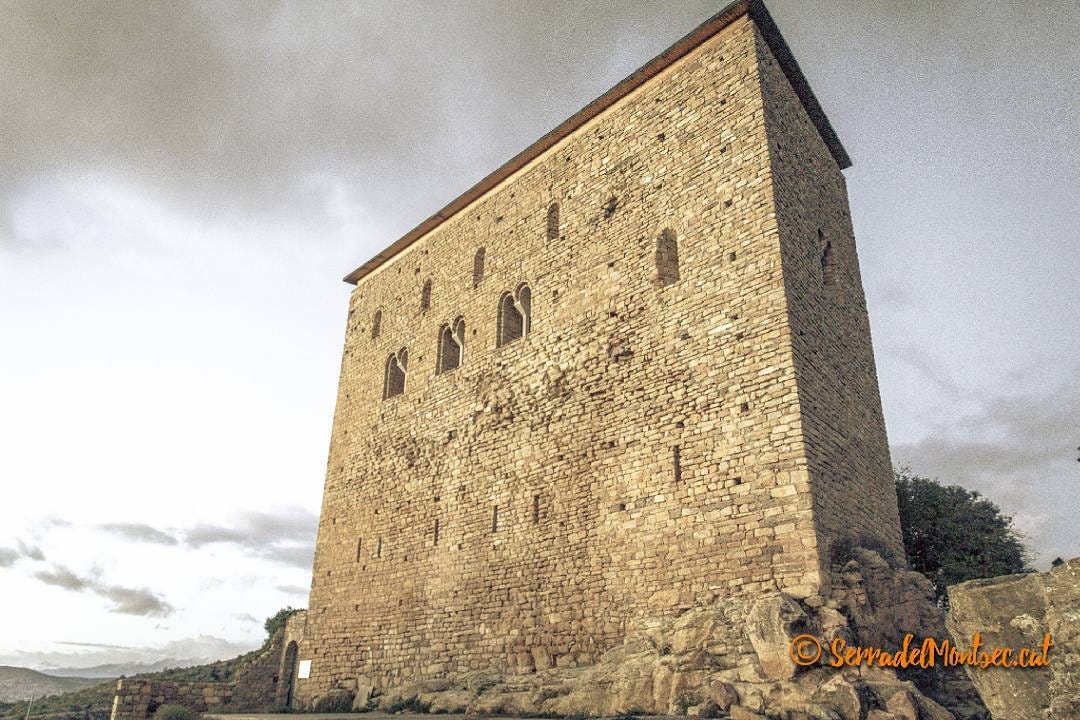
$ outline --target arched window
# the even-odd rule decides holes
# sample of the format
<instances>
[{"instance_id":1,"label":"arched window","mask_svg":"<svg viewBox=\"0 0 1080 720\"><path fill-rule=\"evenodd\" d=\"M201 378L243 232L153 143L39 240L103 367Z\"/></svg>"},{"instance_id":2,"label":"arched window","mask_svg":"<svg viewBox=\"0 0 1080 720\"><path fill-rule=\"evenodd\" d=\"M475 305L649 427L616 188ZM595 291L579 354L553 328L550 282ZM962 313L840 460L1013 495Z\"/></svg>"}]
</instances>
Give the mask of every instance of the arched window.
<instances>
[{"instance_id":1,"label":"arched window","mask_svg":"<svg viewBox=\"0 0 1080 720\"><path fill-rule=\"evenodd\" d=\"M560 235L560 207L558 203L553 203L548 207L547 216L547 239L552 240L557 239Z\"/></svg>"},{"instance_id":2,"label":"arched window","mask_svg":"<svg viewBox=\"0 0 1080 720\"><path fill-rule=\"evenodd\" d=\"M529 333L531 325L531 292L527 284L521 284L514 293L507 292L500 298L498 310L497 346L500 347Z\"/></svg>"},{"instance_id":3,"label":"arched window","mask_svg":"<svg viewBox=\"0 0 1080 720\"><path fill-rule=\"evenodd\" d=\"M371 330L371 338L375 339L379 337L381 330L382 314L381 310L377 310L373 316Z\"/></svg>"},{"instance_id":4,"label":"arched window","mask_svg":"<svg viewBox=\"0 0 1080 720\"><path fill-rule=\"evenodd\" d=\"M834 252L831 244L831 240L826 239L823 232L819 227L818 232L818 243L820 254L820 260L822 279L823 284L827 286L833 285L835 281Z\"/></svg>"},{"instance_id":5,"label":"arched window","mask_svg":"<svg viewBox=\"0 0 1080 720\"><path fill-rule=\"evenodd\" d=\"M425 281L422 289L420 303L420 311L425 312L430 309L431 304L432 284L431 278Z\"/></svg>"},{"instance_id":6,"label":"arched window","mask_svg":"<svg viewBox=\"0 0 1080 720\"><path fill-rule=\"evenodd\" d=\"M383 398L387 399L404 393L406 384L406 378L408 359L408 352L404 348L389 356L386 363Z\"/></svg>"},{"instance_id":7,"label":"arched window","mask_svg":"<svg viewBox=\"0 0 1080 720\"><path fill-rule=\"evenodd\" d=\"M460 366L463 361L465 334L465 324L463 318L459 317L452 323L442 325L439 331L436 374L440 374L454 369Z\"/></svg>"},{"instance_id":8,"label":"arched window","mask_svg":"<svg viewBox=\"0 0 1080 720\"><path fill-rule=\"evenodd\" d=\"M486 251L485 247L480 247L476 252L474 256L473 269L473 287L476 288L482 282L484 275Z\"/></svg>"},{"instance_id":9,"label":"arched window","mask_svg":"<svg viewBox=\"0 0 1080 720\"><path fill-rule=\"evenodd\" d=\"M678 248L678 243L675 233L669 228L665 228L656 239L656 254L655 259L657 270L657 282L662 286L670 285L680 279Z\"/></svg>"}]
</instances>

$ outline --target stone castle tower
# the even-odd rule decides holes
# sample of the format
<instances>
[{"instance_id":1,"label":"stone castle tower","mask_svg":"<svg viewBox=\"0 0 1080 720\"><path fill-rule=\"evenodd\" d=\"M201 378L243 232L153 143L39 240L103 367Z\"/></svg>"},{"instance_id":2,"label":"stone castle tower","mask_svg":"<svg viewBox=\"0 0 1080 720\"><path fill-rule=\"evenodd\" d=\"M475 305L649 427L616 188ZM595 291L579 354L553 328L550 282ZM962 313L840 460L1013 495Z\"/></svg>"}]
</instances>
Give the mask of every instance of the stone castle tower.
<instances>
[{"instance_id":1,"label":"stone castle tower","mask_svg":"<svg viewBox=\"0 0 1080 720\"><path fill-rule=\"evenodd\" d=\"M621 640L635 617L671 615L706 601L730 608L730 653L749 651L741 622L747 603L771 591L805 599L826 592L830 583L830 546L851 536L902 556L899 525L867 316L843 174L850 161L777 29L761 3L745 0L732 4L348 276L352 294L296 697L309 698L359 674L385 684L485 669L525 673L551 665L585 665Z\"/></svg>"}]
</instances>

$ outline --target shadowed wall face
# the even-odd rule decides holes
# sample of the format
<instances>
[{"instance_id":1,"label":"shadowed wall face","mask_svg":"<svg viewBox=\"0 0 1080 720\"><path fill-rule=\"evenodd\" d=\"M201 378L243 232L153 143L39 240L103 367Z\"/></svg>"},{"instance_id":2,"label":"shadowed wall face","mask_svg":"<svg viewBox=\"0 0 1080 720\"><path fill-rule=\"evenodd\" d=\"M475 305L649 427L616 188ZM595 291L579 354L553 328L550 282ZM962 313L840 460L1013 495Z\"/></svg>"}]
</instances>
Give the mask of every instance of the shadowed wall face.
<instances>
[{"instance_id":1,"label":"shadowed wall face","mask_svg":"<svg viewBox=\"0 0 1080 720\"><path fill-rule=\"evenodd\" d=\"M762 84L787 83L786 77L760 74L759 37L750 18L741 18L361 281L352 295L302 659L311 660L311 677L297 680L301 701L362 673L381 686L481 669L527 672L553 665L587 664L621 640L633 618L673 614L692 605L721 602L732 622L718 632L733 661L752 652L743 630L748 604L771 591L807 598L826 584L803 411L788 304L807 278L784 272L787 238L778 223ZM436 374L439 330L461 317L468 332L461 366ZM410 359L405 392L385 398L386 359L405 351ZM522 317L520 337L500 343L507 301ZM877 492L876 478L849 478L850 490ZM855 466L868 473L888 463L887 454ZM883 427L880 440L858 446L873 454L885 448ZM428 282L437 290L421 312ZM799 104L780 112L806 113Z\"/></svg>"},{"instance_id":2,"label":"shadowed wall face","mask_svg":"<svg viewBox=\"0 0 1080 720\"><path fill-rule=\"evenodd\" d=\"M831 544L842 537L876 549L899 566L905 564L893 478L864 295L844 176L806 113L766 42L759 37L758 46L771 167L770 184L773 192L779 230L795 370L820 549L827 567Z\"/></svg>"}]
</instances>

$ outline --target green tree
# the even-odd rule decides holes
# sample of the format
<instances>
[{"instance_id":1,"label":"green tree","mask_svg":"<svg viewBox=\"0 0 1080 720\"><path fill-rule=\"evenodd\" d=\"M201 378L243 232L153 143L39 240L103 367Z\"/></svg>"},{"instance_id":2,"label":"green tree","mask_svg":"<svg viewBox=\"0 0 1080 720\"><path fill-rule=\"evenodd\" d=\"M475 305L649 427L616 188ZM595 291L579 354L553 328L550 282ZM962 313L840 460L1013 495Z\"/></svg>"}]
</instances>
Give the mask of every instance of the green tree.
<instances>
[{"instance_id":1,"label":"green tree","mask_svg":"<svg viewBox=\"0 0 1080 720\"><path fill-rule=\"evenodd\" d=\"M271 617L267 618L264 624L264 628L267 634L266 643L269 643L278 630L284 627L288 618L300 610L288 606L281 609Z\"/></svg>"},{"instance_id":2,"label":"green tree","mask_svg":"<svg viewBox=\"0 0 1080 720\"><path fill-rule=\"evenodd\" d=\"M1027 557L1021 536L1012 525L1012 518L1003 514L996 505L976 492L914 474L908 466L894 470L902 534L908 563L911 568L925 575L933 582L939 599L944 599L947 586L969 580L1031 571L1026 565Z\"/></svg>"}]
</instances>

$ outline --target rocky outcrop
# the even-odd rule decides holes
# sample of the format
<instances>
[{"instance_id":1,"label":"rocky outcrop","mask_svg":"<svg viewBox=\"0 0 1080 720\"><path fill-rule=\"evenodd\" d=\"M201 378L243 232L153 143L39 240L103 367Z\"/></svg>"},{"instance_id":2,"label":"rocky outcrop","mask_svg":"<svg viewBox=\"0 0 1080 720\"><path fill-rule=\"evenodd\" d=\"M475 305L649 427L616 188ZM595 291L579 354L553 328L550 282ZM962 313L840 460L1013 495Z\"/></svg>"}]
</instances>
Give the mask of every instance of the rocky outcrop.
<instances>
[{"instance_id":1,"label":"rocky outcrop","mask_svg":"<svg viewBox=\"0 0 1080 720\"><path fill-rule=\"evenodd\" d=\"M1039 668L969 668L968 672L995 720L1074 720L1080 716L1080 558L1076 558L1046 573L1033 573L966 582L949 588L950 610L948 620L949 628L961 649L968 651L977 632L984 647L1041 648L1047 633L1051 638L1048 667Z\"/></svg>"},{"instance_id":2,"label":"rocky outcrop","mask_svg":"<svg viewBox=\"0 0 1080 720\"><path fill-rule=\"evenodd\" d=\"M924 637L944 630L943 615L933 603L933 590L921 575L893 568L872 550L854 549L850 559L835 569L838 580L831 595L798 598L774 592L745 605L729 601L690 609L675 617L641 619L628 633L623 643L600 656L594 664L577 667L552 667L542 658L512 663L507 673L475 673L380 689L364 676L346 683L354 691L353 709L403 710L492 715L613 716L632 714L693 716L707 718L810 720L968 720L987 717L970 683L960 671L961 686L900 675L890 669L860 667L839 669L819 663L807 667L795 662L790 653L793 638L806 633L826 645L836 638L895 649L906 631ZM747 641L732 644L732 627L737 627Z\"/></svg>"}]
</instances>

